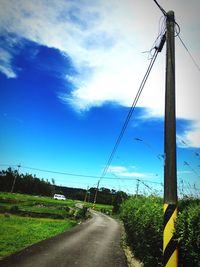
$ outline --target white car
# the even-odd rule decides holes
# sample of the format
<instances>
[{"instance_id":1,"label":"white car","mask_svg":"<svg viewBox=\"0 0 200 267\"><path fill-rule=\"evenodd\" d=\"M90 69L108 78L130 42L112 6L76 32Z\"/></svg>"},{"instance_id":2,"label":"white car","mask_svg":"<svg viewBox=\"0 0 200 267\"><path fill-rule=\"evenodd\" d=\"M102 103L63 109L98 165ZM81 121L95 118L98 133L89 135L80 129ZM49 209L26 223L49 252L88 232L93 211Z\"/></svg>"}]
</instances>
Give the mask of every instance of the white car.
<instances>
[{"instance_id":1,"label":"white car","mask_svg":"<svg viewBox=\"0 0 200 267\"><path fill-rule=\"evenodd\" d=\"M64 195L58 194L54 194L54 197L52 198L59 200L66 200L66 197Z\"/></svg>"}]
</instances>

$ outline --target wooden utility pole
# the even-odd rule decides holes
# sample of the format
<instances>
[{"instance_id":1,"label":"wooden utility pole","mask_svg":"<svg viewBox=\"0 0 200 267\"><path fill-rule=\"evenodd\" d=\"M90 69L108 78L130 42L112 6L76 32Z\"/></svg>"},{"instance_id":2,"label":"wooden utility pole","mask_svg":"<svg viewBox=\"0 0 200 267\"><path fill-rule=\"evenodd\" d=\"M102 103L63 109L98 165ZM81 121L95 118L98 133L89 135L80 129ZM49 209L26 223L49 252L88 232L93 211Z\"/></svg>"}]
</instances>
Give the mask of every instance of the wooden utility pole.
<instances>
[{"instance_id":1,"label":"wooden utility pole","mask_svg":"<svg viewBox=\"0 0 200 267\"><path fill-rule=\"evenodd\" d=\"M20 164L16 167L18 167L17 173L14 174L14 179L12 184L11 193L13 193L16 181L17 177L18 174L19 176L19 170L21 166Z\"/></svg>"},{"instance_id":2,"label":"wooden utility pole","mask_svg":"<svg viewBox=\"0 0 200 267\"><path fill-rule=\"evenodd\" d=\"M164 145L165 155L164 178L164 224L163 243L164 263L164 267L178 267L178 256L177 245L174 239L175 221L177 217L177 178L176 155L176 123L175 100L175 35L175 25L174 12L169 10L166 17L166 25L167 29L166 34L166 43L167 47L166 56L166 71L165 106L165 134Z\"/></svg>"},{"instance_id":3,"label":"wooden utility pole","mask_svg":"<svg viewBox=\"0 0 200 267\"><path fill-rule=\"evenodd\" d=\"M88 201L87 200L87 198L89 186L88 186L86 190L85 199L84 197L84 202Z\"/></svg>"},{"instance_id":4,"label":"wooden utility pole","mask_svg":"<svg viewBox=\"0 0 200 267\"><path fill-rule=\"evenodd\" d=\"M94 198L93 209L95 209L96 201L97 201L97 197L99 186L100 180L99 178L97 185L95 194Z\"/></svg>"},{"instance_id":5,"label":"wooden utility pole","mask_svg":"<svg viewBox=\"0 0 200 267\"><path fill-rule=\"evenodd\" d=\"M136 191L136 197L138 197L139 191L139 184L140 180L138 179L137 178Z\"/></svg>"}]
</instances>

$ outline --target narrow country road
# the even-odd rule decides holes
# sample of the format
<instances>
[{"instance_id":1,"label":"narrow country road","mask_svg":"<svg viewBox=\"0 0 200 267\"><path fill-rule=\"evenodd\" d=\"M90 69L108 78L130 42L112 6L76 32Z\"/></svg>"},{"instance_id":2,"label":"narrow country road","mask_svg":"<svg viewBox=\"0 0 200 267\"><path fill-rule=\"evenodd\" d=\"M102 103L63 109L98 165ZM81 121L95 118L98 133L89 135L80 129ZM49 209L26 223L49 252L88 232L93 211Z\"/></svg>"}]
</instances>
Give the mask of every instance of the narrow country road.
<instances>
[{"instance_id":1,"label":"narrow country road","mask_svg":"<svg viewBox=\"0 0 200 267\"><path fill-rule=\"evenodd\" d=\"M120 245L121 237L120 226L118 222L106 215L92 211L93 218L79 225L68 231L57 236L41 242L30 247L22 251L8 257L1 261L0 262L0 266L9 267L62 267L66 266L71 267L127 267L126 260L122 249Z\"/></svg>"}]
</instances>

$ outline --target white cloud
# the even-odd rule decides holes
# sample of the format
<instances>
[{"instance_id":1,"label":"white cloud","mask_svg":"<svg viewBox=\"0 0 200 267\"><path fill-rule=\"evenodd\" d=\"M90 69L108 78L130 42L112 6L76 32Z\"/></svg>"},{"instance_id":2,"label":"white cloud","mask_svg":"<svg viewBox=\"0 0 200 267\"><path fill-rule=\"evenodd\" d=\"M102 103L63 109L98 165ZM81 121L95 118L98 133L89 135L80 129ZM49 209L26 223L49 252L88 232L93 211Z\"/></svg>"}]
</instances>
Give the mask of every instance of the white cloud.
<instances>
[{"instance_id":1,"label":"white cloud","mask_svg":"<svg viewBox=\"0 0 200 267\"><path fill-rule=\"evenodd\" d=\"M181 143L180 141L180 146L183 147L200 147L200 122L195 122L191 128L192 129L184 131L182 135L178 137L180 138L178 139L184 140L184 144L183 142Z\"/></svg>"},{"instance_id":2,"label":"white cloud","mask_svg":"<svg viewBox=\"0 0 200 267\"><path fill-rule=\"evenodd\" d=\"M16 78L16 74L12 68L12 55L7 51L1 48L0 49L0 71L5 74L8 78Z\"/></svg>"},{"instance_id":3,"label":"white cloud","mask_svg":"<svg viewBox=\"0 0 200 267\"><path fill-rule=\"evenodd\" d=\"M120 177L139 178L143 177L147 177L148 175L148 174L137 172L135 172L131 170L129 170L129 168L122 166L110 166L108 170L108 173L112 173L112 174L117 176Z\"/></svg>"},{"instance_id":4,"label":"white cloud","mask_svg":"<svg viewBox=\"0 0 200 267\"><path fill-rule=\"evenodd\" d=\"M148 65L147 55L141 52L149 50L158 33L158 24L161 13L153 1L145 0L129 0L121 1L113 0L83 1L67 1L61 0L57 1L37 0L33 1L17 0L1 0L0 7L0 30L10 32L43 45L59 49L63 54L70 57L79 74L75 77L65 76L74 84L74 91L69 95L61 95L62 100L71 105L77 110L87 110L94 106L100 106L109 101L123 106L130 107ZM200 133L200 115L198 107L200 75L184 49L177 41L176 71L177 117L196 121L196 126L184 134L193 146L200 146L200 141L198 137ZM185 0L169 1L160 0L160 4L167 10L174 9L177 20L181 27L181 34L187 39L191 49L199 61L199 40L199 0L193 0L189 2ZM146 108L145 118L164 116L165 54L164 50L158 58L137 106ZM0 70L8 77L17 77L11 64L12 54L8 51Z\"/></svg>"}]
</instances>

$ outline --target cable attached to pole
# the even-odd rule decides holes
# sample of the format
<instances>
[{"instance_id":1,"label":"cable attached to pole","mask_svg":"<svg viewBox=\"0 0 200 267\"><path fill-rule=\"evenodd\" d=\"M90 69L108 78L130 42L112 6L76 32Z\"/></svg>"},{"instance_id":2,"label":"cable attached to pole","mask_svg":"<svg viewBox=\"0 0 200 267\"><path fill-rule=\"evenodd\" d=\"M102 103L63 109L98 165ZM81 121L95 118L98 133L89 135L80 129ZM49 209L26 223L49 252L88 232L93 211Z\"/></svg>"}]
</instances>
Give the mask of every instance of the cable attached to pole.
<instances>
[{"instance_id":1,"label":"cable attached to pole","mask_svg":"<svg viewBox=\"0 0 200 267\"><path fill-rule=\"evenodd\" d=\"M147 80L154 64L156 59L159 52L161 52L165 42L166 36L165 38L165 34L164 34L161 39L160 43L158 47L155 47L155 51L153 55L149 65L141 83L138 90L131 107L127 115L124 123L119 134L112 151L105 167L99 180L101 180L106 174L109 168L114 156L123 137L131 117L135 109L137 103L139 99Z\"/></svg>"},{"instance_id":2,"label":"cable attached to pole","mask_svg":"<svg viewBox=\"0 0 200 267\"><path fill-rule=\"evenodd\" d=\"M161 52L163 46L165 41L165 37L161 38L161 42L159 46L154 48L156 50L155 51L152 57L149 65L141 83L138 90L131 107L130 108L120 132L113 148L110 155L106 165L98 181L95 196L94 201L93 208L95 208L95 206L97 198L97 194L100 182L106 175L109 168L116 152L123 137L131 117L135 109L137 103L139 99L147 80L154 64L156 59L159 52Z\"/></svg>"},{"instance_id":3,"label":"cable attached to pole","mask_svg":"<svg viewBox=\"0 0 200 267\"><path fill-rule=\"evenodd\" d=\"M153 0L158 7L164 15L165 16L167 16L167 13L156 0Z\"/></svg>"}]
</instances>

